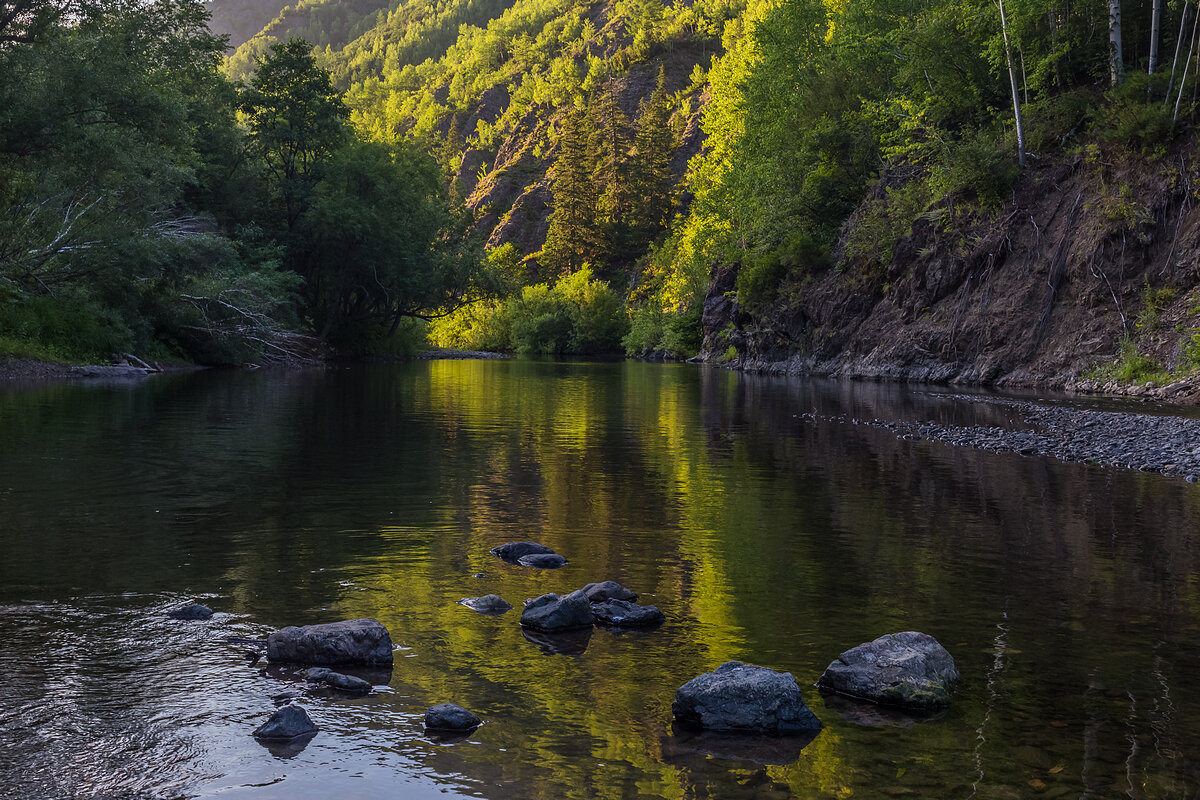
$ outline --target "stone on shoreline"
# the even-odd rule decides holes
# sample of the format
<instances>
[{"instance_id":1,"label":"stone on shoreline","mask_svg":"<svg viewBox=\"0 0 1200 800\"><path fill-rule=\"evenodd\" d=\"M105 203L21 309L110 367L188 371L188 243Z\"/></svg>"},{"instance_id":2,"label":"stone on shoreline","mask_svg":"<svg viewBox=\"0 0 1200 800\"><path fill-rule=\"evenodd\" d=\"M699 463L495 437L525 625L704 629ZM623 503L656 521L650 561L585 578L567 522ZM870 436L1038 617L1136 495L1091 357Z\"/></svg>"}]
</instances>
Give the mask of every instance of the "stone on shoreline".
<instances>
[{"instance_id":1,"label":"stone on shoreline","mask_svg":"<svg viewBox=\"0 0 1200 800\"><path fill-rule=\"evenodd\" d=\"M205 605L201 604L189 604L167 613L167 616L172 619L193 621L191 620L205 620L210 619L213 615L213 610Z\"/></svg>"},{"instance_id":2,"label":"stone on shoreline","mask_svg":"<svg viewBox=\"0 0 1200 800\"><path fill-rule=\"evenodd\" d=\"M661 624L665 619L663 612L653 605L642 606L627 601L614 599L592 605L592 612L596 623L613 627L636 627L643 628L655 626Z\"/></svg>"},{"instance_id":3,"label":"stone on shoreline","mask_svg":"<svg viewBox=\"0 0 1200 800\"><path fill-rule=\"evenodd\" d=\"M556 553L538 553L523 556L516 561L520 566L532 567L542 569L554 569L562 567L568 563L567 559Z\"/></svg>"},{"instance_id":4,"label":"stone on shoreline","mask_svg":"<svg viewBox=\"0 0 1200 800\"><path fill-rule=\"evenodd\" d=\"M258 739L279 741L293 739L314 734L319 730L302 707L295 705L287 705L274 712L268 720L252 733Z\"/></svg>"},{"instance_id":5,"label":"stone on shoreline","mask_svg":"<svg viewBox=\"0 0 1200 800\"><path fill-rule=\"evenodd\" d=\"M370 665L393 663L392 643L387 629L378 621L371 619L357 619L332 623L297 627L286 627L270 635L267 640L267 656L269 660L319 665L363 664Z\"/></svg>"},{"instance_id":6,"label":"stone on shoreline","mask_svg":"<svg viewBox=\"0 0 1200 800\"><path fill-rule=\"evenodd\" d=\"M490 594L482 597L460 599L457 603L480 613L488 615L500 615L510 610L514 607L498 595Z\"/></svg>"},{"instance_id":7,"label":"stone on shoreline","mask_svg":"<svg viewBox=\"0 0 1200 800\"><path fill-rule=\"evenodd\" d=\"M724 663L714 671L697 676L678 689L672 705L673 714L678 723L695 728L718 731L788 734L818 730L823 726L804 702L799 685L790 673L779 672L768 668L732 661Z\"/></svg>"},{"instance_id":8,"label":"stone on shoreline","mask_svg":"<svg viewBox=\"0 0 1200 800\"><path fill-rule=\"evenodd\" d=\"M610 580L587 584L582 590L591 604L599 603L609 600L620 600L634 602L638 599L638 595L620 584Z\"/></svg>"},{"instance_id":9,"label":"stone on shoreline","mask_svg":"<svg viewBox=\"0 0 1200 800\"><path fill-rule=\"evenodd\" d=\"M545 632L555 632L590 627L594 621L591 607L582 591L577 590L561 597L551 592L526 602L520 621L523 626Z\"/></svg>"},{"instance_id":10,"label":"stone on shoreline","mask_svg":"<svg viewBox=\"0 0 1200 800\"><path fill-rule=\"evenodd\" d=\"M959 674L952 657L933 637L923 633L908 631L885 635L841 653L827 668L818 681L819 688L880 704L921 711L934 711L949 705Z\"/></svg>"},{"instance_id":11,"label":"stone on shoreline","mask_svg":"<svg viewBox=\"0 0 1200 800\"><path fill-rule=\"evenodd\" d=\"M524 556L534 554L547 554L555 552L550 548L533 542L511 542L492 548L489 552L506 561L515 562Z\"/></svg>"},{"instance_id":12,"label":"stone on shoreline","mask_svg":"<svg viewBox=\"0 0 1200 800\"><path fill-rule=\"evenodd\" d=\"M469 731L479 726L482 722L475 714L455 704L449 703L441 703L427 709L424 716L424 725L426 729L434 731Z\"/></svg>"}]
</instances>

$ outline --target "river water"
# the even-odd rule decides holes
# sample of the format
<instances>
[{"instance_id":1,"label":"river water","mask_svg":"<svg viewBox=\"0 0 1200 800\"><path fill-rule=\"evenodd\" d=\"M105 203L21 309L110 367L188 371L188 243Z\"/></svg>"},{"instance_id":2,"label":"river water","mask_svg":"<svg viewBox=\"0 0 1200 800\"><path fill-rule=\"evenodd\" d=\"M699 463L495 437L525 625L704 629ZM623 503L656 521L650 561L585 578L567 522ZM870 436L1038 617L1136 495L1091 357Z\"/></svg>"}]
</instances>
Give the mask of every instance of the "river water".
<instances>
[{"instance_id":1,"label":"river water","mask_svg":"<svg viewBox=\"0 0 1200 800\"><path fill-rule=\"evenodd\" d=\"M1020 425L1010 406L933 389L762 378L687 365L514 361L441 361L309 372L184 375L129 385L61 385L0 392L0 797L7 798L791 798L1185 798L1200 793L1200 489L1162 476L905 440L854 419L933 420L949 424ZM367 699L309 693L299 699L322 731L303 748L265 748L249 735L287 695L304 689L290 671L252 662L228 637L260 638L276 627L372 616L387 624L398 652L391 672L366 675L384 689ZM673 732L669 710L675 687L731 658L792 672L826 729L802 749L792 740L697 741ZM954 705L940 718L917 721L821 697L811 686L838 652L885 633L913 629L933 634L952 652L963 677ZM494 592L512 602L605 579L618 580L667 613L663 628L639 635L598 631L563 645L527 640L515 612L486 618L454 601ZM463 742L438 744L421 730L423 709L442 700L464 704L487 722ZM536 571L502 563L487 553L496 543L540 540L571 559L562 570ZM164 612L196 599L219 611L206 622L169 621Z\"/></svg>"}]
</instances>

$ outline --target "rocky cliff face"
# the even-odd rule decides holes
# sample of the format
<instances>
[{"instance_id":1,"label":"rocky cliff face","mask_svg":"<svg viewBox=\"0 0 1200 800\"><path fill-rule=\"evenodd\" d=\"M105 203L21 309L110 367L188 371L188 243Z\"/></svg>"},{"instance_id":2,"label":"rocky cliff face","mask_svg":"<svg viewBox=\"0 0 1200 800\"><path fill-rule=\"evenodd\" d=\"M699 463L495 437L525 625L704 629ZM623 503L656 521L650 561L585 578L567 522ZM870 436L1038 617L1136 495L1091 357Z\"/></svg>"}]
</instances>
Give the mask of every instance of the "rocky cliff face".
<instances>
[{"instance_id":1,"label":"rocky cliff face","mask_svg":"<svg viewBox=\"0 0 1200 800\"><path fill-rule=\"evenodd\" d=\"M1095 364L1115 361L1122 344L1180 374L1200 321L1200 211L1193 203L1191 147L1157 163L1112 161L1097 153L1045 160L1026 170L1015 186L1011 201L988 213L967 212L948 205L920 216L909 235L896 242L890 263L874 266L843 257L840 267L802 276L782 292L788 299L778 308L760 314L740 307L732 296L736 267L716 273L704 307L705 359L722 362L735 350L734 366L754 371L950 383L1114 389L1088 377ZM1191 379L1172 387L1142 386L1142 392L1166 396L1193 391Z\"/></svg>"}]
</instances>

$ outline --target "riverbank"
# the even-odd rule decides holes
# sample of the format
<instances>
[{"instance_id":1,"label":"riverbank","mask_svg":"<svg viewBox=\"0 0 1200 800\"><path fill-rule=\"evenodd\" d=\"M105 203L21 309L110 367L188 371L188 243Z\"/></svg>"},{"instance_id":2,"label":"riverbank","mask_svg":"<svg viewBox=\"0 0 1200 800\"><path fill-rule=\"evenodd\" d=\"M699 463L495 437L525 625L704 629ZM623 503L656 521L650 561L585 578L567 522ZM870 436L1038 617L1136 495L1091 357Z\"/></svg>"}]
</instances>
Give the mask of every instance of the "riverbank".
<instances>
[{"instance_id":1,"label":"riverbank","mask_svg":"<svg viewBox=\"0 0 1200 800\"><path fill-rule=\"evenodd\" d=\"M995 452L1004 452L1051 458L1069 462L1097 464L1157 473L1195 483L1200 477L1200 418L1085 409L1027 401L992 398L982 400L1015 409L1027 427L1023 430L991 426L959 426L930 422L907 422L878 419L865 420L808 413L797 416L804 420L869 426L889 430L901 439L913 441L925 440ZM971 402L981 402L980 396L963 397Z\"/></svg>"}]
</instances>

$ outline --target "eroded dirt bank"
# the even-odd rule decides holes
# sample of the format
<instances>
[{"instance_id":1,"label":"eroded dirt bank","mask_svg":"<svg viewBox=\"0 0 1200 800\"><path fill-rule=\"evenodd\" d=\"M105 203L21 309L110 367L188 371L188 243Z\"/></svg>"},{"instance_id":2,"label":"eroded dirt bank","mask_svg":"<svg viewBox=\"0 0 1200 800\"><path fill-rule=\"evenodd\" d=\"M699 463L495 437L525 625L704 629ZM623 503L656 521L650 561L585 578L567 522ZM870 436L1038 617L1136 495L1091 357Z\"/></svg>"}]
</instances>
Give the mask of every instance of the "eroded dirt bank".
<instances>
[{"instance_id":1,"label":"eroded dirt bank","mask_svg":"<svg viewBox=\"0 0 1200 800\"><path fill-rule=\"evenodd\" d=\"M801 273L781 289L771 311L741 308L735 298L736 267L716 274L704 306L705 359L749 371L949 384L1035 387L1146 396L1177 403L1197 403L1200 395L1200 289L1200 210L1193 200L1198 174L1191 145L1157 161L1122 161L1098 151L1038 163L1019 178L1009 202L987 213L948 203L922 212L910 231L880 255L839 253L837 267ZM1118 379L1104 370L1133 353L1158 369L1157 381ZM876 191L875 202L885 202L894 179L885 178Z\"/></svg>"}]
</instances>

